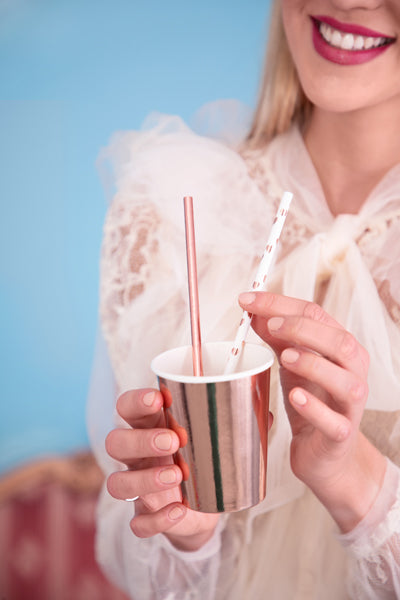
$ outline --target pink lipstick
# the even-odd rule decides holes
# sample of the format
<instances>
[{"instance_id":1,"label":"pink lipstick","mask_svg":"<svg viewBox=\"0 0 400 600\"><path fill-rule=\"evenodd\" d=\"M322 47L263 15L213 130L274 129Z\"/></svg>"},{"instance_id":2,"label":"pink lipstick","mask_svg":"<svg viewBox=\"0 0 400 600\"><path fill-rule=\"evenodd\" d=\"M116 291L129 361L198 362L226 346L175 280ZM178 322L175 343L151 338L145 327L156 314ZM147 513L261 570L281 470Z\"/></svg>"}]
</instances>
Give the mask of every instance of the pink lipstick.
<instances>
[{"instance_id":1,"label":"pink lipstick","mask_svg":"<svg viewBox=\"0 0 400 600\"><path fill-rule=\"evenodd\" d=\"M318 16L311 16L313 27L312 37L315 50L325 59L331 62L342 65L358 65L372 60L387 50L397 39L359 25L347 23L342 23L328 16Z\"/></svg>"}]
</instances>

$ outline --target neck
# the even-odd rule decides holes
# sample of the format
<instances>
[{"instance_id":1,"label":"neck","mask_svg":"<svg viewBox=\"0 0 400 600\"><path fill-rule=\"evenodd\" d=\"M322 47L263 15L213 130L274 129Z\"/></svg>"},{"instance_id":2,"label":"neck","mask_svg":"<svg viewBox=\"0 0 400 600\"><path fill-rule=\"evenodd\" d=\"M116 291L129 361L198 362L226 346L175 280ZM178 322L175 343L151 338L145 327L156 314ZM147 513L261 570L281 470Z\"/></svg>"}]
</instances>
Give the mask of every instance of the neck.
<instances>
[{"instance_id":1,"label":"neck","mask_svg":"<svg viewBox=\"0 0 400 600\"><path fill-rule=\"evenodd\" d=\"M347 113L331 113L318 108L314 109L308 126L304 134L305 143L318 174L329 207L333 215L343 213L357 213L371 192L391 167L400 162L400 137L398 133L398 125L400 121L400 104L398 100L391 109L385 110L380 106Z\"/></svg>"}]
</instances>

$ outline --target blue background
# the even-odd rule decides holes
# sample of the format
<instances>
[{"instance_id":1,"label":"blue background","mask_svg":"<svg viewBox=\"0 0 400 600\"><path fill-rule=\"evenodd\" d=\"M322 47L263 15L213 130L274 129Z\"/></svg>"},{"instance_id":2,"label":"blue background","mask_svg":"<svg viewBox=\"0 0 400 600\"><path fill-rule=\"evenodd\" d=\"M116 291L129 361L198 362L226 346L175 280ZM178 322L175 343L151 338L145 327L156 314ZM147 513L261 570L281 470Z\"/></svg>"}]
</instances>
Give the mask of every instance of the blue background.
<instances>
[{"instance_id":1,"label":"blue background","mask_svg":"<svg viewBox=\"0 0 400 600\"><path fill-rule=\"evenodd\" d=\"M200 1L166 0L0 0L0 188L1 210L0 228L1 400L0 439L0 472L40 456L85 448L88 444L85 422L85 408L97 322L98 260L106 203L95 166L96 156L115 130L137 128L152 109L189 118L202 104L218 98L237 98L254 107L262 65L269 7L269 0L204 0Z\"/></svg>"}]
</instances>

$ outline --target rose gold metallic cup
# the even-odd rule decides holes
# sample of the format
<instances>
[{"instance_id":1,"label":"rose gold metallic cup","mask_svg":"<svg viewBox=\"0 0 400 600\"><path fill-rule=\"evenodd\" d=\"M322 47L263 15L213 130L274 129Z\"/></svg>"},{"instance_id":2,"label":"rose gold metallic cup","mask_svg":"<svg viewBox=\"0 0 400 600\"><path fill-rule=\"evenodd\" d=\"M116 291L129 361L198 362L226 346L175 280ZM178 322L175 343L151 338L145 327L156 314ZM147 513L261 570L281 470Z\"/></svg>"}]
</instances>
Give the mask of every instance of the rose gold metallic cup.
<instances>
[{"instance_id":1,"label":"rose gold metallic cup","mask_svg":"<svg viewBox=\"0 0 400 600\"><path fill-rule=\"evenodd\" d=\"M167 426L176 431L181 439L181 447L173 459L181 467L183 474L182 491L184 503L192 509L206 513L238 511L256 505L264 499L266 492L266 481L270 371L273 361L273 353L269 348L256 344L245 344L236 373L223 374L232 343L227 342L203 344L204 376L192 376L192 346L176 348L161 354L152 361L152 369L158 377L159 386L164 397Z\"/></svg>"}]
</instances>

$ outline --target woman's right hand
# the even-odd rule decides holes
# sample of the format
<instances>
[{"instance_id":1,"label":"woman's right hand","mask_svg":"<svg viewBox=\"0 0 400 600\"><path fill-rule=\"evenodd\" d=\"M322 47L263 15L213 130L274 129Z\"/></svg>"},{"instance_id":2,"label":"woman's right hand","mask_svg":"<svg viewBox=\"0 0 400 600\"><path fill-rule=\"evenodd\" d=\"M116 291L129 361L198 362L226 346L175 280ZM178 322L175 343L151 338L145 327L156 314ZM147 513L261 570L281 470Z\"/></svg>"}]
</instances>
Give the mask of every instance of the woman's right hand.
<instances>
[{"instance_id":1,"label":"woman's right hand","mask_svg":"<svg viewBox=\"0 0 400 600\"><path fill-rule=\"evenodd\" d=\"M173 463L172 456L180 447L179 429L175 431L166 428L163 407L164 403L162 394L158 390L150 389L128 391L119 397L117 403L117 412L130 427L111 430L106 439L106 450L111 457L126 465L127 469L112 473L107 480L108 491L114 498L127 500L139 496L135 503L135 515L131 522L132 532L139 537L150 537L158 533L164 533L177 548L188 551L199 549L212 535L219 518L219 514L208 514L193 511L183 505L180 484L182 480L182 470Z\"/></svg>"}]
</instances>

